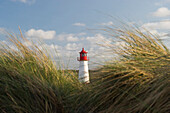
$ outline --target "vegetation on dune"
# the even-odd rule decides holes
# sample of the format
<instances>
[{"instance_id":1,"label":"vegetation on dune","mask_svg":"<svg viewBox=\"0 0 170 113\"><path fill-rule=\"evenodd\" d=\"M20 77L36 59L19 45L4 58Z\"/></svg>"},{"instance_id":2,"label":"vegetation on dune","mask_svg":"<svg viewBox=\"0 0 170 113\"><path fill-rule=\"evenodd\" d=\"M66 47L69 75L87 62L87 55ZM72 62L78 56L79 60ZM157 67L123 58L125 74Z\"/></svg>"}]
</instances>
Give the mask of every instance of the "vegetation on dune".
<instances>
[{"instance_id":1,"label":"vegetation on dune","mask_svg":"<svg viewBox=\"0 0 170 113\"><path fill-rule=\"evenodd\" d=\"M131 113L165 113L170 110L168 106L170 105L168 99L170 95L169 93L170 67L170 54L169 50L165 46L158 38L147 31L143 32L139 29L135 27L126 25L122 28L116 28L113 26L102 29L117 41L123 42L121 46L115 48L115 42L112 44L102 45L110 48L110 50L114 53L118 54L120 60L116 61L112 61L108 63L98 70L95 76L98 76L92 81L96 81L91 84L91 88L87 91L83 92L80 95L78 99L81 103L75 107L76 111L82 113L82 112L87 113L85 112L96 113L100 112L115 113L122 113L126 112Z\"/></svg>"},{"instance_id":2,"label":"vegetation on dune","mask_svg":"<svg viewBox=\"0 0 170 113\"><path fill-rule=\"evenodd\" d=\"M1 89L0 96L0 112L15 113L21 112L32 113L47 113L64 112L64 103L63 99L65 95L68 95L68 93L79 89L77 88L81 87L77 79L65 70L61 70L60 66L55 66L49 56L47 56L47 53L44 53L34 44L30 47L25 46L21 41L29 41L23 37L21 32L21 40L20 40L14 35L9 34L10 40L16 48L11 48L7 45L1 45L2 47L0 54L0 91Z\"/></svg>"},{"instance_id":3,"label":"vegetation on dune","mask_svg":"<svg viewBox=\"0 0 170 113\"><path fill-rule=\"evenodd\" d=\"M11 42L15 45L15 50L7 46L9 45L2 45L2 48L0 52L0 104L0 112L9 113L17 112L24 113L54 113L58 112L81 113L126 113L124 112L133 113L165 113L169 111L170 102L168 101L170 95L169 91L170 87L170 53L168 48L158 38L147 31L143 32L136 27L125 25L121 28L112 26L101 29L114 39L119 41L123 44L115 49L115 43L104 45L108 48L115 54L119 55L119 60L109 62L104 65L93 73L91 76L95 76L92 80L93 82L89 84L80 84L76 77L77 73L61 69L59 63L58 66L54 65L49 55L41 50L34 44L30 47L25 46L15 35L9 34ZM21 37L23 41L28 41L22 36L22 32L20 37Z\"/></svg>"}]
</instances>

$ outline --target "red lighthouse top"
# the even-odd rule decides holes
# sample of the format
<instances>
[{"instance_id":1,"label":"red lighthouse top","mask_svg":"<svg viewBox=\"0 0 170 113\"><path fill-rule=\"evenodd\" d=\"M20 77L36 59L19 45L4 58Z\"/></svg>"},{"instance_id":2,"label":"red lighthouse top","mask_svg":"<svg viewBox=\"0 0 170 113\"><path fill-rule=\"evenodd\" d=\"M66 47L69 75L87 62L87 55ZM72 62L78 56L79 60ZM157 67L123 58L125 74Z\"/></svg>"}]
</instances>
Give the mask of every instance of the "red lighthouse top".
<instances>
[{"instance_id":1,"label":"red lighthouse top","mask_svg":"<svg viewBox=\"0 0 170 113\"><path fill-rule=\"evenodd\" d=\"M85 51L83 47L82 50L80 53L80 58L77 60L82 61L88 61L89 59L87 57L87 53L89 53Z\"/></svg>"}]
</instances>

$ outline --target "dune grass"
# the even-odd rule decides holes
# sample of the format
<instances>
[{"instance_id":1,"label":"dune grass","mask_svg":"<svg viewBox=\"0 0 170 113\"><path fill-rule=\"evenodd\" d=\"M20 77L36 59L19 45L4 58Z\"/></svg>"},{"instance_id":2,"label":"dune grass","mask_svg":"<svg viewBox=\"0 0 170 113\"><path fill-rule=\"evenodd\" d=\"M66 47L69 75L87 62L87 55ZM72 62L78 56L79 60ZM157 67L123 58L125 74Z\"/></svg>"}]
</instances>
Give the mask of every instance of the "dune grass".
<instances>
[{"instance_id":1,"label":"dune grass","mask_svg":"<svg viewBox=\"0 0 170 113\"><path fill-rule=\"evenodd\" d=\"M139 28L132 26L125 25L122 27L116 27L112 26L101 29L114 39L119 41L123 44L115 48L115 44L114 40L112 44L103 45L110 49L115 54L119 55L119 60L115 61L110 61L95 71L95 73L91 73L92 81L90 84L81 84L77 79L77 72L68 71L61 68L60 64L54 64L49 54L38 48L38 46L32 43L31 47L26 46L23 42L29 41L21 33L18 37L13 34L8 34L10 41L14 46L16 48L11 48L7 45L1 45L0 58L0 112L5 113L167 113L170 109L169 94L170 86L170 53L168 48L158 38L147 31L143 32Z\"/></svg>"},{"instance_id":2,"label":"dune grass","mask_svg":"<svg viewBox=\"0 0 170 113\"><path fill-rule=\"evenodd\" d=\"M23 37L22 32L18 39L18 37L9 33L9 38L14 47L10 48L8 45L1 45L2 47L0 54L0 91L1 89L0 96L0 112L15 113L13 112L20 113L46 113L65 112L64 107L64 97L74 90L78 90L81 86L75 76L76 73L67 72L67 70L62 70L60 64L54 65L48 53L44 53L43 50L40 50L39 47L32 43L32 47L28 47L21 42L29 41Z\"/></svg>"},{"instance_id":3,"label":"dune grass","mask_svg":"<svg viewBox=\"0 0 170 113\"><path fill-rule=\"evenodd\" d=\"M132 26L125 25L123 28L116 28L113 26L101 29L114 39L123 43L120 47L115 47L114 41L113 39L113 44L102 45L110 49L112 51L119 56L119 61L114 61L109 62L97 71L95 75L94 81L89 88L88 91L82 92L77 100L79 100L79 105L75 107L75 111L82 113L90 112L91 113L126 113L126 112L131 113L165 113L169 111L170 102L168 100L170 93L169 94L170 84L169 82L170 78L170 53L168 49L158 38L147 31L143 32L139 28Z\"/></svg>"}]
</instances>

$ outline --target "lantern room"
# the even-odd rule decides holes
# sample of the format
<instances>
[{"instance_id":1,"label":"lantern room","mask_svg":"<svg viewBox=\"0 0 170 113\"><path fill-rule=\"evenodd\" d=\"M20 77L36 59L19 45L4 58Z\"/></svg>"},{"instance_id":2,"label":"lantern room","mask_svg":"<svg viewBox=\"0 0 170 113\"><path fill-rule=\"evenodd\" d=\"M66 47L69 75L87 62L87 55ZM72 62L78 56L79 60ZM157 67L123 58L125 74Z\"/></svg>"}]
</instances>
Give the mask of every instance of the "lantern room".
<instances>
[{"instance_id":1,"label":"lantern room","mask_svg":"<svg viewBox=\"0 0 170 113\"><path fill-rule=\"evenodd\" d=\"M83 47L82 50L80 53L80 58L77 60L82 61L88 61L89 59L87 57L87 53L89 53L85 51Z\"/></svg>"}]
</instances>

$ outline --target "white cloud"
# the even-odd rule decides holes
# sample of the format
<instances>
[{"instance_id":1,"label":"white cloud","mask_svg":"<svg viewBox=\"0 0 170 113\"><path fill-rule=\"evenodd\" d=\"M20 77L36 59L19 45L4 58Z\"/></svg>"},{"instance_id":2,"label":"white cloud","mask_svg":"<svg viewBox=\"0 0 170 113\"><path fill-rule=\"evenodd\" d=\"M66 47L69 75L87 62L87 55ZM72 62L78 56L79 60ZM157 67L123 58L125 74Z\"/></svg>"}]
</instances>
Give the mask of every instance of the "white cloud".
<instances>
[{"instance_id":1,"label":"white cloud","mask_svg":"<svg viewBox=\"0 0 170 113\"><path fill-rule=\"evenodd\" d=\"M24 3L25 3L29 0L17 0Z\"/></svg>"},{"instance_id":2,"label":"white cloud","mask_svg":"<svg viewBox=\"0 0 170 113\"><path fill-rule=\"evenodd\" d=\"M81 44L79 43L80 44L72 43L67 43L66 47L65 45L66 50L71 51L77 50L81 48Z\"/></svg>"},{"instance_id":3,"label":"white cloud","mask_svg":"<svg viewBox=\"0 0 170 113\"><path fill-rule=\"evenodd\" d=\"M72 25L77 26L82 26L83 27L87 25L83 23L75 23Z\"/></svg>"},{"instance_id":4,"label":"white cloud","mask_svg":"<svg viewBox=\"0 0 170 113\"><path fill-rule=\"evenodd\" d=\"M108 26L113 25L113 22L111 20L110 22L98 24L101 25Z\"/></svg>"},{"instance_id":5,"label":"white cloud","mask_svg":"<svg viewBox=\"0 0 170 113\"><path fill-rule=\"evenodd\" d=\"M6 34L6 30L4 28L0 28L0 34Z\"/></svg>"},{"instance_id":6,"label":"white cloud","mask_svg":"<svg viewBox=\"0 0 170 113\"><path fill-rule=\"evenodd\" d=\"M56 44L44 44L46 43L42 44L41 45L37 44L40 50L44 51L45 49L45 52L48 52L50 56L51 54L52 58L56 58L52 60L58 60L56 59L59 55L60 57L63 53L62 52L64 51L62 46L60 46Z\"/></svg>"},{"instance_id":7,"label":"white cloud","mask_svg":"<svg viewBox=\"0 0 170 113\"><path fill-rule=\"evenodd\" d=\"M78 33L77 36L82 36L87 34L83 32L82 33Z\"/></svg>"},{"instance_id":8,"label":"white cloud","mask_svg":"<svg viewBox=\"0 0 170 113\"><path fill-rule=\"evenodd\" d=\"M66 41L70 42L75 42L79 41L79 38L78 37L86 35L86 33L82 33L84 32L76 34L69 33L71 34L64 33L57 35L56 38L60 41L68 40Z\"/></svg>"},{"instance_id":9,"label":"white cloud","mask_svg":"<svg viewBox=\"0 0 170 113\"><path fill-rule=\"evenodd\" d=\"M52 39L56 36L56 32L54 31L46 31L39 29L40 30L31 29L29 30L25 33L27 37L33 38L46 39Z\"/></svg>"},{"instance_id":10,"label":"white cloud","mask_svg":"<svg viewBox=\"0 0 170 113\"><path fill-rule=\"evenodd\" d=\"M89 43L94 44L110 44L111 43L110 38L109 40L106 36L105 38L102 34L95 34L95 35L91 37L87 37L85 38Z\"/></svg>"},{"instance_id":11,"label":"white cloud","mask_svg":"<svg viewBox=\"0 0 170 113\"><path fill-rule=\"evenodd\" d=\"M147 29L150 30L156 29L165 30L169 30L170 28L170 20L163 20L165 21L156 22L146 23L142 25L142 27Z\"/></svg>"},{"instance_id":12,"label":"white cloud","mask_svg":"<svg viewBox=\"0 0 170 113\"><path fill-rule=\"evenodd\" d=\"M149 32L152 34L157 35L161 37L164 37L168 35L168 33L163 32L159 32L156 30L150 30Z\"/></svg>"},{"instance_id":13,"label":"white cloud","mask_svg":"<svg viewBox=\"0 0 170 113\"><path fill-rule=\"evenodd\" d=\"M78 37L69 36L68 38L67 36L67 41L72 42L74 42L79 41Z\"/></svg>"},{"instance_id":14,"label":"white cloud","mask_svg":"<svg viewBox=\"0 0 170 113\"><path fill-rule=\"evenodd\" d=\"M114 46L122 47L127 45L126 44L124 41L123 41L120 41L116 42Z\"/></svg>"},{"instance_id":15,"label":"white cloud","mask_svg":"<svg viewBox=\"0 0 170 113\"><path fill-rule=\"evenodd\" d=\"M153 12L153 16L160 17L165 17L170 16L170 10L169 9L165 7L163 7L159 8L156 12Z\"/></svg>"},{"instance_id":16,"label":"white cloud","mask_svg":"<svg viewBox=\"0 0 170 113\"><path fill-rule=\"evenodd\" d=\"M63 41L64 39L65 41L67 37L71 37L75 35L73 34L69 34L64 33L60 34L56 36L58 40Z\"/></svg>"},{"instance_id":17,"label":"white cloud","mask_svg":"<svg viewBox=\"0 0 170 113\"><path fill-rule=\"evenodd\" d=\"M25 3L31 4L35 3L36 0L12 0L10 1L17 2L21 2L27 4Z\"/></svg>"},{"instance_id":18,"label":"white cloud","mask_svg":"<svg viewBox=\"0 0 170 113\"><path fill-rule=\"evenodd\" d=\"M63 47L56 44L43 44L38 46L46 49L49 51L52 51L52 54L55 50L59 51L62 50Z\"/></svg>"},{"instance_id":19,"label":"white cloud","mask_svg":"<svg viewBox=\"0 0 170 113\"><path fill-rule=\"evenodd\" d=\"M27 40L26 40L22 43L26 46L32 46L33 44L31 41Z\"/></svg>"},{"instance_id":20,"label":"white cloud","mask_svg":"<svg viewBox=\"0 0 170 113\"><path fill-rule=\"evenodd\" d=\"M62 48L62 47L56 44L54 44L56 45L52 44L48 47L50 47L57 50L61 50Z\"/></svg>"},{"instance_id":21,"label":"white cloud","mask_svg":"<svg viewBox=\"0 0 170 113\"><path fill-rule=\"evenodd\" d=\"M101 42L99 41L104 41L105 37L104 38L101 34L97 34L94 36L90 37L86 37L86 40L92 43Z\"/></svg>"},{"instance_id":22,"label":"white cloud","mask_svg":"<svg viewBox=\"0 0 170 113\"><path fill-rule=\"evenodd\" d=\"M77 61L77 57L79 57L79 53L81 50L83 46L87 52L88 50L88 55L90 59L90 60L89 64L93 64L88 66L93 67L97 61L98 64L101 61L109 60L110 56L114 54L107 53L109 54L106 53L107 49L104 47L97 45L96 43L104 44L106 43L110 43L109 38L104 36L101 34L96 34L92 36L86 36L85 37L86 33L69 34L63 33L59 35L54 35L51 37L54 37L56 39L58 37L62 39L62 44L60 41L56 41L55 44L35 44L42 50L47 50L48 54L49 52L52 57L53 55L54 61L58 62L57 61L59 60L58 57L62 59L63 63L66 67L68 65L69 69L70 68L78 69L79 65L79 62ZM50 32L48 31L38 30L32 29L26 32L26 36L34 37L38 38L42 38L43 35L49 36ZM27 46L31 46L32 44L32 43L28 41L22 43ZM14 49L16 48L11 45L9 46ZM76 40L76 44L75 42ZM45 32L47 33L44 33ZM82 39L84 40L81 40Z\"/></svg>"},{"instance_id":23,"label":"white cloud","mask_svg":"<svg viewBox=\"0 0 170 113\"><path fill-rule=\"evenodd\" d=\"M148 30L151 34L158 36L159 39L170 39L170 37L168 31L169 29L170 31L170 20L163 20L165 21L155 22L147 23L143 24L141 28L142 32L146 32L145 31L144 29Z\"/></svg>"}]
</instances>

